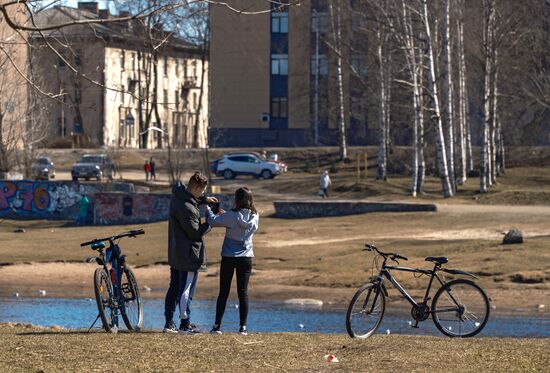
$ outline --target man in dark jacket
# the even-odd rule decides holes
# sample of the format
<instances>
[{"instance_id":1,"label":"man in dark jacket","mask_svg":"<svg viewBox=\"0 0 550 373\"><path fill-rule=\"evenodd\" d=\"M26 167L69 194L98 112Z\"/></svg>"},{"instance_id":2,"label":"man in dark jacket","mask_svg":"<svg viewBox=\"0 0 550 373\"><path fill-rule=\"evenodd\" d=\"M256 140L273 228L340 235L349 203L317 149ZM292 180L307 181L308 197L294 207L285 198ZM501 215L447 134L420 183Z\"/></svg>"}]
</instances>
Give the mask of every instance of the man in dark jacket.
<instances>
[{"instance_id":1,"label":"man in dark jacket","mask_svg":"<svg viewBox=\"0 0 550 373\"><path fill-rule=\"evenodd\" d=\"M170 283L165 300L165 312L166 322L163 332L178 333L173 318L177 304L179 304L181 322L179 332L186 333L197 333L196 329L190 322L190 306L194 293L198 276L198 271L206 271L206 255L203 237L211 229L207 223L200 223L199 204L218 202L216 198L202 196L206 189L208 179L198 171L190 179L186 188L180 181L173 186L170 208L168 232L168 260L170 267Z\"/></svg>"}]
</instances>

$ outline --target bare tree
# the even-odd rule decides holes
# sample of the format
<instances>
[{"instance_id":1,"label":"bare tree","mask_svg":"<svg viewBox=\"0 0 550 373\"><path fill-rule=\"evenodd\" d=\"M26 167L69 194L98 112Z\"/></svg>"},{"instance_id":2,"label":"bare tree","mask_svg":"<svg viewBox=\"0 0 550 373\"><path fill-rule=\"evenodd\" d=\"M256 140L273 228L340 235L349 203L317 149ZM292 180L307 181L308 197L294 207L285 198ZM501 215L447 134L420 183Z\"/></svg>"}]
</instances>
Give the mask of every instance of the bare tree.
<instances>
[{"instance_id":1,"label":"bare tree","mask_svg":"<svg viewBox=\"0 0 550 373\"><path fill-rule=\"evenodd\" d=\"M342 40L342 27L341 20L342 14L341 2L337 2L335 7L332 1L329 1L329 8L332 27L333 46L336 53L336 74L338 93L338 116L339 150L339 157L342 161L347 158L347 133L344 103L343 71Z\"/></svg>"},{"instance_id":2,"label":"bare tree","mask_svg":"<svg viewBox=\"0 0 550 373\"><path fill-rule=\"evenodd\" d=\"M440 107L435 66L435 60L433 44L434 42L431 37L430 15L428 9L428 4L427 0L422 0L423 10L423 15L422 20L426 37L427 51L427 56L429 65L428 84L428 93L430 97L433 111L432 115L432 119L435 129L435 138L436 154L439 176L441 181L443 196L446 198L453 196L453 190L449 178L444 134L442 120L440 112Z\"/></svg>"}]
</instances>

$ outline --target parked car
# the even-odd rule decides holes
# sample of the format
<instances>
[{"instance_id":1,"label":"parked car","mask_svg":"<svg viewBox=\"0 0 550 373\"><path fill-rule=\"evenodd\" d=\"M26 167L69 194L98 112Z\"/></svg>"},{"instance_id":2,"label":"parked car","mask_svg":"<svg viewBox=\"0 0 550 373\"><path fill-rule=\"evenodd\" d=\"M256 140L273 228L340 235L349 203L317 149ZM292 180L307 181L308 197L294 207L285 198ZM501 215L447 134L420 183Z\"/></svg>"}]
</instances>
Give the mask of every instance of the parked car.
<instances>
[{"instance_id":1,"label":"parked car","mask_svg":"<svg viewBox=\"0 0 550 373\"><path fill-rule=\"evenodd\" d=\"M111 180L114 178L115 170L114 166L108 155L104 154L84 154L73 166L71 172L72 180L76 181L80 178L87 180L94 178L99 181L105 178Z\"/></svg>"},{"instance_id":2,"label":"parked car","mask_svg":"<svg viewBox=\"0 0 550 373\"><path fill-rule=\"evenodd\" d=\"M37 180L49 180L55 178L55 166L49 157L45 156L40 156L36 158L31 167L32 177Z\"/></svg>"},{"instance_id":3,"label":"parked car","mask_svg":"<svg viewBox=\"0 0 550 373\"><path fill-rule=\"evenodd\" d=\"M211 168L215 167L215 174L218 176L222 176L226 179L231 179L239 175L251 175L259 178L268 179L273 178L283 172L281 165L277 162L267 160L257 153L234 153L225 155L221 158L210 163Z\"/></svg>"}]
</instances>

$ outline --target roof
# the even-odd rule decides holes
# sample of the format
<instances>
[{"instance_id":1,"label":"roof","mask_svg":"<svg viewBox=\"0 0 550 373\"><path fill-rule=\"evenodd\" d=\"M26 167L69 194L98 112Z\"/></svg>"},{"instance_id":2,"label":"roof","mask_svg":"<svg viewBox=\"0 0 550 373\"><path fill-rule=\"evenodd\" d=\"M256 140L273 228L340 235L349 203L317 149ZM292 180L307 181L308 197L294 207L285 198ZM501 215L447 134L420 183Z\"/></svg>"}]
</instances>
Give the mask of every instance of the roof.
<instances>
[{"instance_id":1,"label":"roof","mask_svg":"<svg viewBox=\"0 0 550 373\"><path fill-rule=\"evenodd\" d=\"M130 48L146 48L145 39L139 37L140 29L143 29L139 21L133 20L132 21L95 23L80 25L72 25L57 29L48 30L41 32L44 36L49 37L62 38L62 40L69 40L73 38L96 38L107 43L123 42ZM56 6L42 10L34 15L34 21L37 27L42 27L59 25L69 23L78 20L91 20L95 19L102 20L99 15L84 9L62 6ZM199 47L183 39L176 36L170 36L170 32L163 30L156 31L156 39L160 42L165 38L169 37L168 42L164 44L163 50L175 49L192 53L199 53ZM40 32L34 32L30 36L35 39L41 38Z\"/></svg>"}]
</instances>

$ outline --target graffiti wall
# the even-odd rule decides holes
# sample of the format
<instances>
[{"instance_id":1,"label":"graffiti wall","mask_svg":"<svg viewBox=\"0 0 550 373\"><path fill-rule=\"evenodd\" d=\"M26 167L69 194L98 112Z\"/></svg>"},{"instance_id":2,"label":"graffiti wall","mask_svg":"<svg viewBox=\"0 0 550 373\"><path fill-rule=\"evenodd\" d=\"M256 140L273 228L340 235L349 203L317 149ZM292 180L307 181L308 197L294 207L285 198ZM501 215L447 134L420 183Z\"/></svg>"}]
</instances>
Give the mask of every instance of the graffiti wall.
<instances>
[{"instance_id":1,"label":"graffiti wall","mask_svg":"<svg viewBox=\"0 0 550 373\"><path fill-rule=\"evenodd\" d=\"M70 182L55 182L20 180L16 181L10 180L0 180L0 217L18 219L75 219L78 213L78 204L83 195L91 195L97 192L97 187L93 184L82 184Z\"/></svg>"},{"instance_id":2,"label":"graffiti wall","mask_svg":"<svg viewBox=\"0 0 550 373\"><path fill-rule=\"evenodd\" d=\"M94 223L103 225L116 224L125 224L144 223L164 220L168 219L170 195L166 194L137 194L115 193L96 193L93 200L94 210Z\"/></svg>"},{"instance_id":3,"label":"graffiti wall","mask_svg":"<svg viewBox=\"0 0 550 373\"><path fill-rule=\"evenodd\" d=\"M167 220L169 215L170 200L171 194L138 194L134 193L130 194L124 193L96 193L93 200L94 210L94 224L106 225L115 224L133 224L144 223ZM232 206L233 200L233 196L214 194L220 200L222 209L229 210Z\"/></svg>"}]
</instances>

